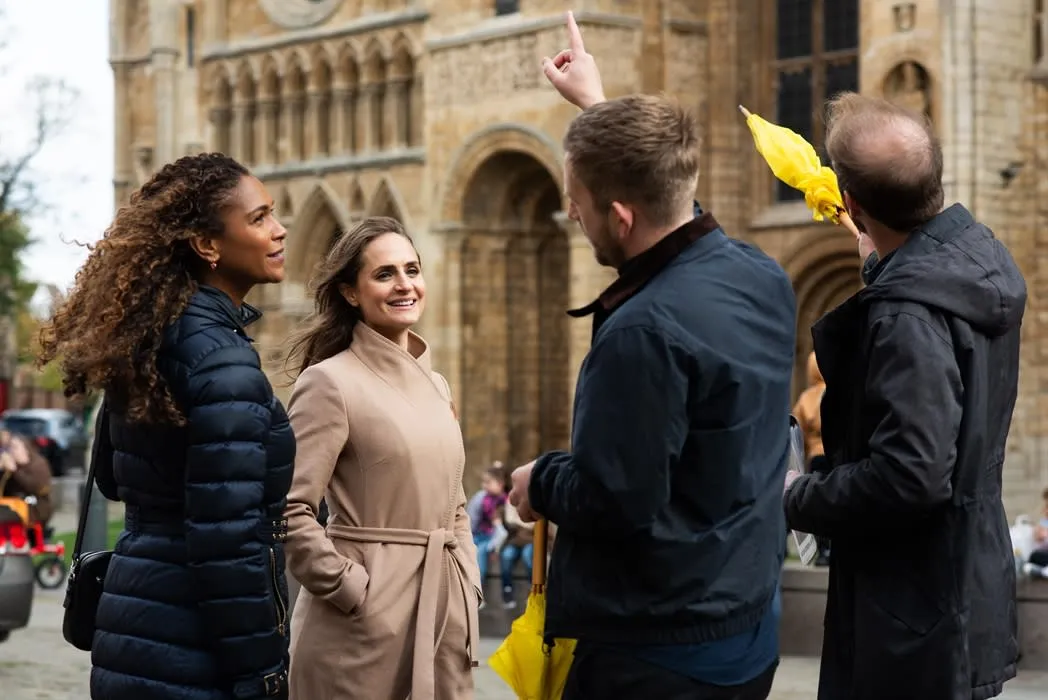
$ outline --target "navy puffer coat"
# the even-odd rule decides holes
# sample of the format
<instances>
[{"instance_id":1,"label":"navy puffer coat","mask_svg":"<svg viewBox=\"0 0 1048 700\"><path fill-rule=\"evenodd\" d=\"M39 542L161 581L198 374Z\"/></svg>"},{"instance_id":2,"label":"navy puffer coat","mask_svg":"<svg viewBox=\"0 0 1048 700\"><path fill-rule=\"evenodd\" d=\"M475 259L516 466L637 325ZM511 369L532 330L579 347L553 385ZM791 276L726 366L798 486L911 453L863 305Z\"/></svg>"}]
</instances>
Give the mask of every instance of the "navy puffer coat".
<instances>
[{"instance_id":1,"label":"navy puffer coat","mask_svg":"<svg viewBox=\"0 0 1048 700\"><path fill-rule=\"evenodd\" d=\"M99 461L98 485L107 498L126 503L125 530L118 539L99 607L92 656L91 697L96 700L210 700L286 698L289 635L283 542L287 530L283 515L296 447L284 408L275 397L244 328L261 314L245 304L239 310L223 292L203 286L192 298L184 314L166 332L158 364L188 422L184 427L128 423L118 406L112 407L108 437L113 459Z\"/></svg>"}]
</instances>

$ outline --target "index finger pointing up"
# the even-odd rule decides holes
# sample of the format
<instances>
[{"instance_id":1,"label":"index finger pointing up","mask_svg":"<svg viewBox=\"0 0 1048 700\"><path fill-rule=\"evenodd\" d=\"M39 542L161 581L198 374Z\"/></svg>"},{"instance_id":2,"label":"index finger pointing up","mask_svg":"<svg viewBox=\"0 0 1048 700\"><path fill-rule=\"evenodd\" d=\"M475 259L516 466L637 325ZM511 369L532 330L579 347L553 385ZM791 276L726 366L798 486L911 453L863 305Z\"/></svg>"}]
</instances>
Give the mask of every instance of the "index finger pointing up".
<instances>
[{"instance_id":1,"label":"index finger pointing up","mask_svg":"<svg viewBox=\"0 0 1048 700\"><path fill-rule=\"evenodd\" d=\"M586 52L580 30L575 20L573 12L569 11L567 14L567 26L569 38L569 48L575 53L581 54Z\"/></svg>"}]
</instances>

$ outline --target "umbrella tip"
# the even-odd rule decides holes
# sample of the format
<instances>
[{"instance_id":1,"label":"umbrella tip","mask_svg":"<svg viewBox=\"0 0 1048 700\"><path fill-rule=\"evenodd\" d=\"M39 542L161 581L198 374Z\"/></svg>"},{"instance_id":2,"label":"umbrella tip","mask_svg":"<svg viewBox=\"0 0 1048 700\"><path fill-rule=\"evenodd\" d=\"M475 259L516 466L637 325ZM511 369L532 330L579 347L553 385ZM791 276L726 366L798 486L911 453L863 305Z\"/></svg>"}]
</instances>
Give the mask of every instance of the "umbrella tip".
<instances>
[{"instance_id":1,"label":"umbrella tip","mask_svg":"<svg viewBox=\"0 0 1048 700\"><path fill-rule=\"evenodd\" d=\"M740 111L744 116L748 118L751 114L749 110L743 106L742 105L738 105L738 107Z\"/></svg>"}]
</instances>

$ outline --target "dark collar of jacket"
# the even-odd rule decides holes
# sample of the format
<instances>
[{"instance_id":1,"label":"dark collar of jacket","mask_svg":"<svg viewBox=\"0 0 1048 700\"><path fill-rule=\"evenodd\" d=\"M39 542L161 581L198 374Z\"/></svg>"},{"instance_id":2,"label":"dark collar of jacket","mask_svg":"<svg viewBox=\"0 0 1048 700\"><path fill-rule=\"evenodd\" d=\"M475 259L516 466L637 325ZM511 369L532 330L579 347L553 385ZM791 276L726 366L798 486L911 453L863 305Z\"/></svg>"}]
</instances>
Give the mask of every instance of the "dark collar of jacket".
<instances>
[{"instance_id":1,"label":"dark collar of jacket","mask_svg":"<svg viewBox=\"0 0 1048 700\"><path fill-rule=\"evenodd\" d=\"M200 285L197 292L191 297L186 313L216 324L229 327L249 340L253 340L245 332L246 327L262 317L262 312L256 308L246 303L242 303L238 308L227 294L217 288L206 285Z\"/></svg>"},{"instance_id":2,"label":"dark collar of jacket","mask_svg":"<svg viewBox=\"0 0 1048 700\"><path fill-rule=\"evenodd\" d=\"M710 212L703 212L696 202L695 207L695 218L671 232L647 250L625 262L618 270L619 277L592 302L583 307L567 311L569 315L578 318L597 313L596 327L613 311L633 296L692 244L707 234L720 228L719 224Z\"/></svg>"}]
</instances>

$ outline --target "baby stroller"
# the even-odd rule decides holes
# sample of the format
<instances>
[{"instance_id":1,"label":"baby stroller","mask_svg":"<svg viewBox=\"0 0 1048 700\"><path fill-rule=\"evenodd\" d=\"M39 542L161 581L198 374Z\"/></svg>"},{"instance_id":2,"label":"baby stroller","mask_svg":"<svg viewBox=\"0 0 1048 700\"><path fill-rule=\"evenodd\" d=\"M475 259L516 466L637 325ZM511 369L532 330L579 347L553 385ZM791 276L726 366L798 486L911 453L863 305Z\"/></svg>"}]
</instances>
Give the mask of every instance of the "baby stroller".
<instances>
[{"instance_id":1,"label":"baby stroller","mask_svg":"<svg viewBox=\"0 0 1048 700\"><path fill-rule=\"evenodd\" d=\"M36 496L14 497L4 497L3 493L13 473L6 470L0 477L0 506L4 506L17 514L25 525L30 546L30 554L33 558L36 582L44 589L56 589L62 585L67 573L64 542L53 542L49 541L53 533L40 521L33 517L33 508L37 503Z\"/></svg>"}]
</instances>

